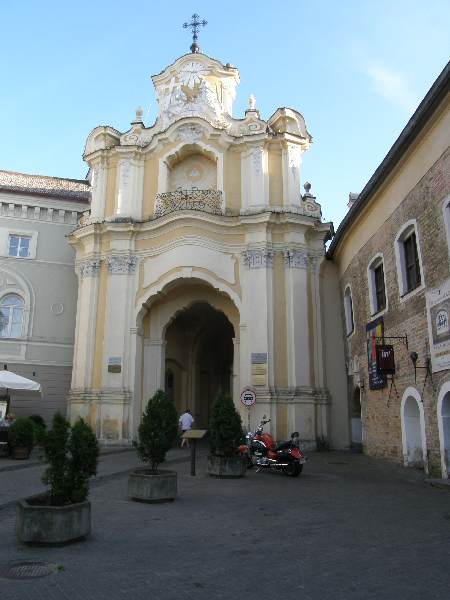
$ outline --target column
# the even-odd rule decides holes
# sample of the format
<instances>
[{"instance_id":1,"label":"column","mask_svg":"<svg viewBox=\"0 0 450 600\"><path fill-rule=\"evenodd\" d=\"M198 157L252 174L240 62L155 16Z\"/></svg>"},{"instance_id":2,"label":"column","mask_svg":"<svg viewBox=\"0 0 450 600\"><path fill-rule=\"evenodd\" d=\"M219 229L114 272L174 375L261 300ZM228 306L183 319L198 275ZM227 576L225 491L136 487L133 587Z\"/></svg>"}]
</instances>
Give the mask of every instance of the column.
<instances>
[{"instance_id":1,"label":"column","mask_svg":"<svg viewBox=\"0 0 450 600\"><path fill-rule=\"evenodd\" d=\"M283 183L283 205L291 207L300 207L301 202L300 183L300 176L301 158L302 152L301 147L296 144L290 143L286 143L283 148L282 153Z\"/></svg>"},{"instance_id":2,"label":"column","mask_svg":"<svg viewBox=\"0 0 450 600\"><path fill-rule=\"evenodd\" d=\"M78 294L73 364L71 389L89 389L92 385L92 371L95 345L97 310L100 266L100 259L92 258L77 264L78 278Z\"/></svg>"},{"instance_id":3,"label":"column","mask_svg":"<svg viewBox=\"0 0 450 600\"><path fill-rule=\"evenodd\" d=\"M308 271L309 259L306 249L292 248L283 251L284 264L285 268L286 302L288 374L288 387L311 386L310 367L310 358L313 350L310 346L310 331L308 309Z\"/></svg>"},{"instance_id":4,"label":"column","mask_svg":"<svg viewBox=\"0 0 450 600\"><path fill-rule=\"evenodd\" d=\"M241 173L244 174L241 179L242 203L243 212L254 211L261 210L269 206L268 158L267 152L261 143L252 147L241 155Z\"/></svg>"},{"instance_id":5,"label":"column","mask_svg":"<svg viewBox=\"0 0 450 600\"><path fill-rule=\"evenodd\" d=\"M117 191L115 217L130 218L138 220L142 219L143 190L144 172L144 166L143 157L129 154L125 154L119 159L117 173Z\"/></svg>"}]
</instances>

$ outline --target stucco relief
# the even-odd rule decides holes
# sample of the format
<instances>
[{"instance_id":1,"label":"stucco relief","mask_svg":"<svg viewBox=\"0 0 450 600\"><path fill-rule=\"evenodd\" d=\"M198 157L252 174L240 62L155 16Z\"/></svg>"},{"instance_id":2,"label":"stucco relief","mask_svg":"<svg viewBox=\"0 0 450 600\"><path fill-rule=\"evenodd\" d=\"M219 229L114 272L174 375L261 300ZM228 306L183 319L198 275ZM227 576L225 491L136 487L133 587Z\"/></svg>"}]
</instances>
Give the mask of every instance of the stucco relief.
<instances>
[{"instance_id":1,"label":"stucco relief","mask_svg":"<svg viewBox=\"0 0 450 600\"><path fill-rule=\"evenodd\" d=\"M261 249L253 249L247 250L243 252L243 260L245 265L249 268L273 268L273 260L274 254L273 250L266 248Z\"/></svg>"},{"instance_id":2,"label":"stucco relief","mask_svg":"<svg viewBox=\"0 0 450 600\"><path fill-rule=\"evenodd\" d=\"M235 261L231 255L222 253L212 249L192 244L184 244L170 249L166 249L156 256L147 258L144 263L144 277L143 286L146 287L157 281L164 275L173 269L188 269L198 268L207 270L213 273L219 278L231 284L235 284Z\"/></svg>"},{"instance_id":3,"label":"stucco relief","mask_svg":"<svg viewBox=\"0 0 450 600\"><path fill-rule=\"evenodd\" d=\"M188 144L192 144L202 138L205 134L205 130L201 127L197 125L184 125L176 129L175 135L175 139L176 139Z\"/></svg>"},{"instance_id":4,"label":"stucco relief","mask_svg":"<svg viewBox=\"0 0 450 600\"><path fill-rule=\"evenodd\" d=\"M310 262L308 254L306 250L300 249L287 249L283 251L283 258L285 267L289 268L306 269Z\"/></svg>"},{"instance_id":5,"label":"stucco relief","mask_svg":"<svg viewBox=\"0 0 450 600\"><path fill-rule=\"evenodd\" d=\"M108 269L111 274L125 274L134 273L136 268L137 261L137 257L133 255L113 255L107 257L106 261L108 265Z\"/></svg>"},{"instance_id":6,"label":"stucco relief","mask_svg":"<svg viewBox=\"0 0 450 600\"><path fill-rule=\"evenodd\" d=\"M91 277L98 276L100 269L101 263L100 259L89 259L79 264L79 270L81 277Z\"/></svg>"}]
</instances>

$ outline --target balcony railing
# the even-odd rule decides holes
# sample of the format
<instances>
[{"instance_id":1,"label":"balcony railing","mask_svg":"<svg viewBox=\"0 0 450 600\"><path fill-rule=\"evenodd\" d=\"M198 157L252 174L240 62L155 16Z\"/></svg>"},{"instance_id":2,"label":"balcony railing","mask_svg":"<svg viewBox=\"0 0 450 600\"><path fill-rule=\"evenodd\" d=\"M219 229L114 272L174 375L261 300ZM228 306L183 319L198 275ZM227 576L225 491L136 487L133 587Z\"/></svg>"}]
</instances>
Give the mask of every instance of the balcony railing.
<instances>
[{"instance_id":1,"label":"balcony railing","mask_svg":"<svg viewBox=\"0 0 450 600\"><path fill-rule=\"evenodd\" d=\"M196 210L219 215L223 214L222 201L222 191L210 189L198 190L192 190L179 190L157 194L156 198L154 216L155 218L160 217L166 214L181 210Z\"/></svg>"}]
</instances>

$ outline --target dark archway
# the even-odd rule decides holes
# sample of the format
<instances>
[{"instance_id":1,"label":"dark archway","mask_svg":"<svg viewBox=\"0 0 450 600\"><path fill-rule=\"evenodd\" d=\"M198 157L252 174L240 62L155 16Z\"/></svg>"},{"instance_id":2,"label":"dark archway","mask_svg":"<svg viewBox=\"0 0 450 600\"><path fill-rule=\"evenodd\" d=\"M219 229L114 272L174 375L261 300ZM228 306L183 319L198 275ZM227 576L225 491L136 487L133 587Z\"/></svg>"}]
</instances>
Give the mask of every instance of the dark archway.
<instances>
[{"instance_id":1,"label":"dark archway","mask_svg":"<svg viewBox=\"0 0 450 600\"><path fill-rule=\"evenodd\" d=\"M178 412L182 414L188 407L192 410L197 428L207 428L214 398L219 390L232 393L233 349L234 328L225 315L207 303L199 302L180 312L166 329L166 391L174 398Z\"/></svg>"}]
</instances>

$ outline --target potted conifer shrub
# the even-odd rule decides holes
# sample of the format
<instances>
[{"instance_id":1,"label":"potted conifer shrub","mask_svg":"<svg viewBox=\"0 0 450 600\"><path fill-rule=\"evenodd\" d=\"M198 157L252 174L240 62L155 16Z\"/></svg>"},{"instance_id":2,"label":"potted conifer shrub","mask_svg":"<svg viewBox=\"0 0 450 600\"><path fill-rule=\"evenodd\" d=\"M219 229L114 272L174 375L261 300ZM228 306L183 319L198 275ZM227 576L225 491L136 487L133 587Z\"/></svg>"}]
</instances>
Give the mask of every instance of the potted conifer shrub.
<instances>
[{"instance_id":1,"label":"potted conifer shrub","mask_svg":"<svg viewBox=\"0 0 450 600\"><path fill-rule=\"evenodd\" d=\"M235 407L231 395L221 392L216 395L211 417L209 432L210 453L208 457L208 473L212 476L227 478L231 478L242 477L246 472L246 461L239 452L238 448L241 443L243 435L241 418Z\"/></svg>"},{"instance_id":2,"label":"potted conifer shrub","mask_svg":"<svg viewBox=\"0 0 450 600\"><path fill-rule=\"evenodd\" d=\"M178 430L178 422L177 413L173 402L162 390L158 390L148 402L147 406L138 429L138 440L135 444L139 458L149 466L136 469L129 474L128 489L129 496L134 500L145 502L162 502L175 500L177 492L177 472L159 469L159 465L165 460L166 453L172 446L176 438Z\"/></svg>"},{"instance_id":3,"label":"potted conifer shrub","mask_svg":"<svg viewBox=\"0 0 450 600\"><path fill-rule=\"evenodd\" d=\"M19 501L17 507L16 530L19 541L27 543L60 544L71 542L85 537L91 532L91 515L90 504L87 499L89 490L89 478L96 474L99 450L97 439L88 424L80 418L73 426L60 414L56 412L50 430L41 432L40 443L48 466L41 480L50 487L46 493Z\"/></svg>"},{"instance_id":4,"label":"potted conifer shrub","mask_svg":"<svg viewBox=\"0 0 450 600\"><path fill-rule=\"evenodd\" d=\"M10 426L8 436L8 442L12 450L11 455L13 459L28 459L34 444L35 436L35 429L33 421L28 417L19 417L14 420Z\"/></svg>"}]
</instances>

